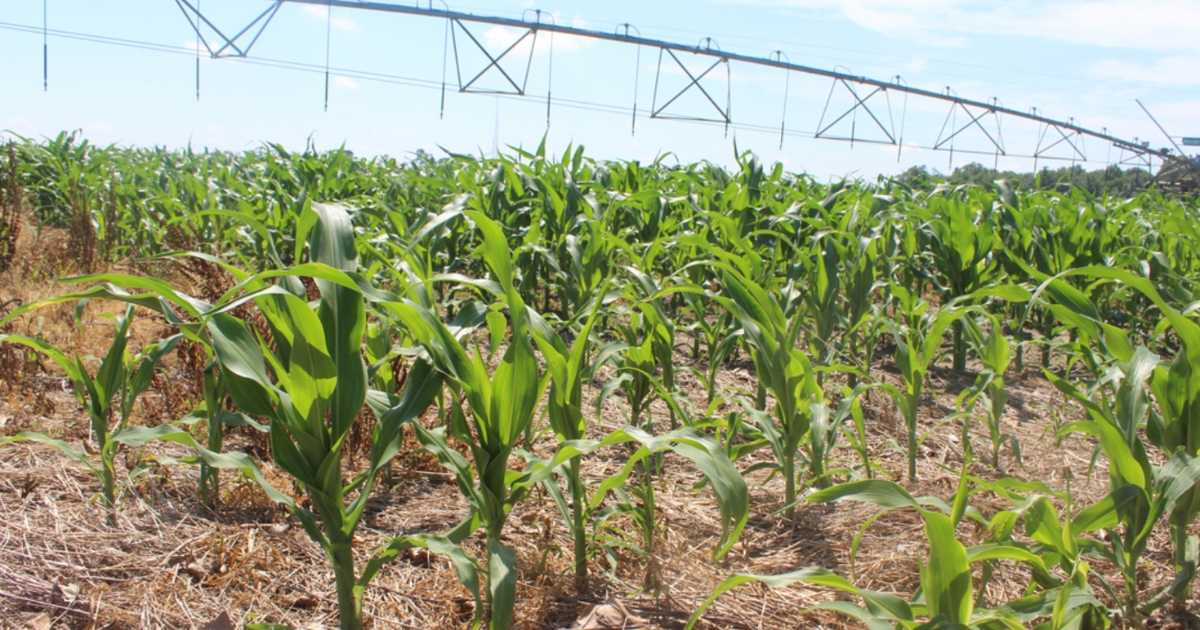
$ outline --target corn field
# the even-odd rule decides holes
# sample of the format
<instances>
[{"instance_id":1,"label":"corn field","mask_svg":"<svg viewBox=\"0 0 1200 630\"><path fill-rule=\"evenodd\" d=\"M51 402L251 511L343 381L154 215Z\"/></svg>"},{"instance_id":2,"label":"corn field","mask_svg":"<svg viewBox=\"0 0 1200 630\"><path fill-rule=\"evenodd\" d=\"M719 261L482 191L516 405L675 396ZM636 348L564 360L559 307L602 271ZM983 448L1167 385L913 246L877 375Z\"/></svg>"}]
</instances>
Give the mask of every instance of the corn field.
<instances>
[{"instance_id":1,"label":"corn field","mask_svg":"<svg viewBox=\"0 0 1200 630\"><path fill-rule=\"evenodd\" d=\"M386 627L374 583L401 564L438 563L461 585L462 627L542 627L527 614L531 588L594 601L648 602L672 614L626 615L625 627L809 627L1043 629L1186 627L1194 606L1200 507L1200 205L1149 191L1130 198L1097 197L1065 186L1023 191L1011 185L910 187L890 179L823 183L742 154L732 169L706 163L596 161L572 146L556 159L544 147L488 159L467 156L359 159L342 150L291 152L276 144L241 153L98 147L67 133L51 140L13 142L0 157L0 267L6 287L56 279L54 295L19 303L0 295L0 370L12 405L21 383L57 377L85 433L0 424L0 455L30 448L59 453L95 482L90 512L112 529L165 470L187 481L198 510L235 523L234 498L251 494L277 511L261 522L295 525L319 551L327 596L305 603L345 630ZM373 516L423 459L463 508L436 530L382 531ZM672 517L663 501L680 493L717 526L690 552L721 579L698 598L677 598L670 577ZM864 535L901 513L910 520L909 577L895 588L867 587L855 563ZM834 566L793 562L754 571L755 561L800 543L816 515L863 512L831 535L847 561ZM21 223L65 234L67 254L53 273L36 276L15 255ZM92 355L53 340L35 322L73 314L76 328L102 303L118 308L86 331L107 348ZM1035 383L1052 408L1054 422L1019 420L1016 383ZM1037 458L1066 444L1083 454L1054 480ZM246 628L288 628L284 613L256 609L233 615ZM559 541L531 557L521 548L531 521ZM174 388L179 401L153 422L145 410ZM9 458L0 473L11 485L30 476ZM44 607L79 627L101 627L95 615L82 618ZM763 618L721 614L742 600ZM158 327L149 341L131 333L137 321ZM1077 490L1094 476L1106 484L1098 493ZM800 587L817 595L785 610ZM680 490L673 471L686 471L693 486ZM767 619L768 592L783 610ZM23 596L20 610L43 610Z\"/></svg>"}]
</instances>

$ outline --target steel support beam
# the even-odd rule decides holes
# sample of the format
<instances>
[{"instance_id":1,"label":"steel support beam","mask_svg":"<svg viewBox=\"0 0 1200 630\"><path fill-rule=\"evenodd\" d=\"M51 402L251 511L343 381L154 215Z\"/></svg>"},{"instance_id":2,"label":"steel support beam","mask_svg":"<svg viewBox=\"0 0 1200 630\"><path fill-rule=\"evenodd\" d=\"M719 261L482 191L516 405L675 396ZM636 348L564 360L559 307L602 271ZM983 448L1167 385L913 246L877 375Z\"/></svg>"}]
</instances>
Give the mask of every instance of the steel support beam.
<instances>
[{"instance_id":1,"label":"steel support beam","mask_svg":"<svg viewBox=\"0 0 1200 630\"><path fill-rule=\"evenodd\" d=\"M732 122L731 115L729 72L728 61L720 57L701 73L695 74L679 59L674 50L660 48L659 62L656 72L655 85L650 117L689 120L697 120L709 122L718 122L728 125ZM663 53L669 55L680 69L685 73L689 80L688 84L662 105L657 106L657 100L659 81L662 75L662 67ZM693 87L700 93L715 110L720 117L719 119L690 116L663 114L665 109L685 94L691 91ZM721 65L725 66L727 87L726 104L723 109L701 83L708 74Z\"/></svg>"},{"instance_id":2,"label":"steel support beam","mask_svg":"<svg viewBox=\"0 0 1200 630\"><path fill-rule=\"evenodd\" d=\"M527 83L537 36L537 29L526 27L524 32L511 44L495 57L477 37L459 20L452 20L451 34L455 58L455 66L459 84L459 91L465 93L494 93L524 95ZM460 29L474 45L488 60L488 64L470 79L464 82L461 67L457 33ZM504 68L499 62L532 35L532 41L524 75L519 84ZM511 91L506 89L500 90L474 87L476 83L494 67L511 87Z\"/></svg>"},{"instance_id":3,"label":"steel support beam","mask_svg":"<svg viewBox=\"0 0 1200 630\"><path fill-rule=\"evenodd\" d=\"M177 5L212 58L231 57L246 57L263 32L273 19L285 0L271 0L271 5L246 26L232 37L225 36L221 30L205 17L201 11L188 0L176 0ZM205 25L223 41L210 44L202 31ZM256 26L259 26L248 43L239 46L239 41ZM221 44L214 49L214 44ZM234 52L225 52L231 49Z\"/></svg>"},{"instance_id":4,"label":"steel support beam","mask_svg":"<svg viewBox=\"0 0 1200 630\"><path fill-rule=\"evenodd\" d=\"M1135 154L1148 154L1167 161L1181 160L1169 150L1155 149L1099 131L1083 127L1073 121L1064 121L988 103L886 81L793 63L778 55L764 58L724 51L709 47L689 45L629 34L628 28L622 33L600 31L563 25L529 22L522 19L478 15L432 7L432 0L425 6L395 4L365 0L269 0L273 7L266 12L272 14L284 2L410 15L501 26L536 31L542 30L573 36L653 47L666 51L685 52L713 57L726 63L733 61L823 77L886 91L890 90L982 110L991 115L1002 115L1033 121L1054 129L1063 137L1054 144L1066 142L1080 155L1084 154L1072 137L1093 137ZM239 56L245 56L253 42L244 49L236 45L238 37L228 38L223 37L226 45L216 50L234 49ZM972 115L974 125L983 117ZM193 27L201 20L208 24L206 19L198 18ZM175 0L184 4L188 0Z\"/></svg>"},{"instance_id":5,"label":"steel support beam","mask_svg":"<svg viewBox=\"0 0 1200 630\"><path fill-rule=\"evenodd\" d=\"M824 109L818 125L818 131L814 134L815 138L864 142L898 145L897 136L894 128L884 125L867 102L877 94L882 94L887 97L887 87L876 87L864 97L859 94L849 82L840 78L834 80ZM854 104L831 122L826 125L824 121L828 111L828 107L839 84L843 86L854 99ZM856 137L856 123L857 113L860 109L866 113L880 131L887 137L887 141ZM852 116L851 132L849 136L832 136L824 135L848 116ZM890 99L886 103L888 111L887 116L891 124L892 118Z\"/></svg>"}]
</instances>

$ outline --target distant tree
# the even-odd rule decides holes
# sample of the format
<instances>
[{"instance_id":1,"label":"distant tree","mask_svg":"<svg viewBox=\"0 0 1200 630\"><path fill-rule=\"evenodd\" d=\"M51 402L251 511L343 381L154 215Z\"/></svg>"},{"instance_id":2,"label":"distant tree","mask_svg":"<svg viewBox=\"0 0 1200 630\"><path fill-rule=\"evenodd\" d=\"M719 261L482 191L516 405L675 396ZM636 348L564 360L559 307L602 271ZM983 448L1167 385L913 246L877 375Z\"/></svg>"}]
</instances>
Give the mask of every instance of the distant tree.
<instances>
[{"instance_id":1,"label":"distant tree","mask_svg":"<svg viewBox=\"0 0 1200 630\"><path fill-rule=\"evenodd\" d=\"M1005 180L1015 188L1023 190L1056 190L1065 194L1075 188L1097 197L1131 197L1147 185L1153 176L1142 168L1121 168L1118 164L1091 171L1078 164L1056 168L1045 166L1035 173L1029 172L1000 171L974 162L956 168L948 177L931 171L925 166L912 166L894 179L909 186L922 186L931 187L943 182L955 185L990 185L999 180Z\"/></svg>"}]
</instances>

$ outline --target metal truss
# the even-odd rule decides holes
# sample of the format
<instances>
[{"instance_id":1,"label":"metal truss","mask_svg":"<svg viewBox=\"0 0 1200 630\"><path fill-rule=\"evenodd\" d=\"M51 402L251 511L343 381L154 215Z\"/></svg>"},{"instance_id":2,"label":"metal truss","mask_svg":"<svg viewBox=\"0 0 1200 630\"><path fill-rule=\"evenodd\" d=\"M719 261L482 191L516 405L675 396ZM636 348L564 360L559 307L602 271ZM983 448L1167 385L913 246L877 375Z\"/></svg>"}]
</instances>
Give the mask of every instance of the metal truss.
<instances>
[{"instance_id":1,"label":"metal truss","mask_svg":"<svg viewBox=\"0 0 1200 630\"><path fill-rule=\"evenodd\" d=\"M231 38L227 36L200 11L198 1L196 6L188 0L174 0L195 32L199 40L212 58L231 57L247 57L251 49L278 12L285 0L272 0L271 5ZM221 41L210 44L203 31L203 25L207 25ZM244 47L238 42L257 26L258 27ZM219 47L214 49L214 44L222 43Z\"/></svg>"},{"instance_id":2,"label":"metal truss","mask_svg":"<svg viewBox=\"0 0 1200 630\"><path fill-rule=\"evenodd\" d=\"M1117 164L1124 166L1143 167L1152 172L1152 164L1150 154L1143 152L1131 151L1127 152L1126 148L1122 147L1118 147L1120 151ZM1143 146L1148 146L1149 142L1144 142ZM1140 143L1136 137L1133 142Z\"/></svg>"},{"instance_id":3,"label":"metal truss","mask_svg":"<svg viewBox=\"0 0 1200 630\"><path fill-rule=\"evenodd\" d=\"M1095 138L1147 161L1154 157L1170 163L1189 161L1167 149L1151 149L1147 143L1122 139L1103 131L1082 127L1073 119L1064 121L1042 116L1036 109L1026 112L1002 106L996 98L986 102L962 98L948 90L941 92L912 87L898 79L884 81L792 63L780 51L763 58L721 50L708 39L695 46L633 35L628 25L609 32L545 23L539 10L536 21L474 14L434 8L432 0L403 5L369 0L268 0L270 6L234 37L227 37L199 11L199 0L175 0L212 57L232 56L245 57L284 2L446 19L455 45L455 62L460 91L524 95L533 57L532 47L520 82L501 65L501 61L528 38L535 42L540 31L635 45L642 46L659 49L659 66L650 118L675 118L731 125L730 62L746 63L832 79L831 94L840 86L854 98L852 106L826 124L829 100L814 137L897 145L899 154L903 147L903 116L898 134L893 122L889 92L903 94L906 108L908 95L947 102L951 108L933 149L995 155L1013 155L1006 149L999 122L1002 116L1036 122L1041 126L1032 158L1086 160L1085 137ZM467 29L467 23L493 25L521 29L517 41L495 56ZM686 73L689 83L660 106L657 98L663 58L667 56ZM459 58L458 31L488 58L485 67L466 80ZM666 110L686 94L699 92L712 107L716 116L700 117L671 113ZM723 65L726 71L727 91L724 107L700 81ZM992 151L965 150L954 146L955 139L972 129L979 132L991 143ZM714 58L712 65L698 74L689 69L676 54L682 52ZM861 111L869 119L868 128L882 131L887 140L871 139L858 135L857 118ZM505 90L479 89L478 82L494 70L504 78ZM850 136L830 135L832 129L849 117L851 124ZM203 37L204 25L219 36L216 48ZM1070 157L1050 154L1068 148ZM883 122L882 107L887 108L887 125ZM786 118L787 96L785 87L784 112ZM549 115L550 95L547 91L547 109ZM638 114L635 93L634 118ZM960 125L958 115L967 116ZM781 142L785 128L780 124Z\"/></svg>"},{"instance_id":4,"label":"metal truss","mask_svg":"<svg viewBox=\"0 0 1200 630\"><path fill-rule=\"evenodd\" d=\"M973 128L978 129L994 148L994 152L998 155L1007 155L1004 145L999 113L993 109L982 109L975 107L971 107L961 102L953 102L951 106L938 137L933 147L934 150L954 150L953 145L955 139L961 134ZM994 134L981 122L991 116L995 123ZM960 126L956 123L959 110L964 113L968 121Z\"/></svg>"},{"instance_id":5,"label":"metal truss","mask_svg":"<svg viewBox=\"0 0 1200 630\"><path fill-rule=\"evenodd\" d=\"M682 62L671 48L659 47L659 57L650 113L650 118L659 118L723 123L727 126L732 123L731 112L731 92L730 71L728 59L719 56L703 73L695 74ZM662 65L664 54L669 56L686 75L689 80L688 84L659 107L657 99L659 83L663 72ZM664 114L664 110L694 88L703 96L716 112L719 118L711 118L679 114ZM715 69L724 65L726 77L726 97L723 109L700 81ZM703 49L709 51L714 50L714 44L710 37L703 41Z\"/></svg>"},{"instance_id":6,"label":"metal truss","mask_svg":"<svg viewBox=\"0 0 1200 630\"><path fill-rule=\"evenodd\" d=\"M895 129L890 100L886 86L874 86L870 92L863 96L846 79L838 77L834 79L814 137L816 138L848 141L852 143L859 142L898 145L898 135ZM853 98L855 103L847 110L825 125L825 120L832 97L840 84ZM861 109L877 129L887 137L886 141L857 136L857 114ZM888 125L883 123L868 103L876 94L882 94L887 112ZM848 117L851 121L850 136L831 136L826 133Z\"/></svg>"},{"instance_id":7,"label":"metal truss","mask_svg":"<svg viewBox=\"0 0 1200 630\"><path fill-rule=\"evenodd\" d=\"M1084 137L1080 130L1049 123L1044 123L1038 134L1037 145L1033 154L1035 159L1048 156L1049 152L1056 147L1064 145L1070 149L1070 155L1069 159L1073 160L1087 161L1086 148L1084 144ZM1057 136L1050 134L1051 129L1055 132Z\"/></svg>"},{"instance_id":8,"label":"metal truss","mask_svg":"<svg viewBox=\"0 0 1200 630\"><path fill-rule=\"evenodd\" d=\"M497 55L493 55L487 48L467 27L461 19L451 18L451 36L454 49L454 58L460 93L514 94L524 97L532 63L533 55L536 45L538 26L527 27L515 41ZM472 77L464 82L460 58L458 32L460 31L465 34L468 41L487 58L488 64ZM528 58L525 63L525 71L519 82L499 63L527 39L532 39ZM477 82L494 68L500 74L511 89L493 89L476 87Z\"/></svg>"}]
</instances>

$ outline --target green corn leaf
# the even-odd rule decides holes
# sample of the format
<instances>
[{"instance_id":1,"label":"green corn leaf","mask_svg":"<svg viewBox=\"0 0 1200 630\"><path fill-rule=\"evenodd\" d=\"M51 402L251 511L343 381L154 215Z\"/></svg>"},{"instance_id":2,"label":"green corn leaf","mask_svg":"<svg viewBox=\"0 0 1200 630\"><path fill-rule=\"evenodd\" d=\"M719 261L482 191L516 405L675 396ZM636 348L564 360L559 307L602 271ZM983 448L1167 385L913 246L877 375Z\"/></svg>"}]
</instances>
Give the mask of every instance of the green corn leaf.
<instances>
[{"instance_id":1,"label":"green corn leaf","mask_svg":"<svg viewBox=\"0 0 1200 630\"><path fill-rule=\"evenodd\" d=\"M853 594L859 594L859 590L843 578L826 569L819 567L809 567L792 572L776 575L759 575L743 573L735 573L720 584L714 591L697 609L689 619L684 630L691 630L712 604L722 595L740 585L757 582L773 588L785 587L798 583L806 583L829 587ZM894 607L900 610L901 606L889 604L889 608Z\"/></svg>"},{"instance_id":2,"label":"green corn leaf","mask_svg":"<svg viewBox=\"0 0 1200 630\"><path fill-rule=\"evenodd\" d=\"M922 570L922 587L932 618L943 614L950 623L966 624L970 621L973 607L971 575L966 550L956 537L953 524L949 517L937 513L922 511L925 522L925 532L930 544L929 560Z\"/></svg>"},{"instance_id":3,"label":"green corn leaf","mask_svg":"<svg viewBox=\"0 0 1200 630\"><path fill-rule=\"evenodd\" d=\"M322 296L319 311L319 320L324 330L325 349L335 368L336 389L331 392L330 405L330 421L335 437L345 434L361 411L365 399L367 386L366 367L361 354L362 341L365 333L365 299L356 286L351 288L317 279ZM310 257L314 262L324 264L344 272L356 272L358 268L357 253L354 228L346 211L339 206L313 204L312 208L317 217L310 239Z\"/></svg>"},{"instance_id":4,"label":"green corn leaf","mask_svg":"<svg viewBox=\"0 0 1200 630\"><path fill-rule=\"evenodd\" d=\"M506 630L511 627L512 618L515 605L518 574L516 552L514 548L489 540L488 553L488 581L490 594L491 612L489 627L494 630Z\"/></svg>"},{"instance_id":5,"label":"green corn leaf","mask_svg":"<svg viewBox=\"0 0 1200 630\"><path fill-rule=\"evenodd\" d=\"M847 500L874 504L887 509L903 507L911 507L920 509L921 505L903 488L894 482L883 480L865 480L843 483L809 495L806 500L816 503L826 503Z\"/></svg>"},{"instance_id":6,"label":"green corn leaf","mask_svg":"<svg viewBox=\"0 0 1200 630\"><path fill-rule=\"evenodd\" d=\"M65 441L52 438L41 433L29 431L24 431L12 436L0 438L0 447L10 443L25 441L30 441L55 447L71 459L83 464L95 474L100 475L100 470L91 461L85 452L78 450Z\"/></svg>"},{"instance_id":7,"label":"green corn leaf","mask_svg":"<svg viewBox=\"0 0 1200 630\"><path fill-rule=\"evenodd\" d=\"M109 401L126 381L126 364L127 348L130 327L133 321L133 306L128 306L124 315L116 317L116 330L113 340L106 355L102 360L93 382L96 392L92 399L94 406L98 402L101 409L107 410Z\"/></svg>"},{"instance_id":8,"label":"green corn leaf","mask_svg":"<svg viewBox=\"0 0 1200 630\"><path fill-rule=\"evenodd\" d=\"M416 535L395 537L377 549L363 569L358 580L358 588L362 593L386 564L398 558L404 552L414 548L423 548L447 558L451 561L460 583L470 591L475 599L475 622L477 626L483 611L481 597L478 565L458 545L443 537Z\"/></svg>"},{"instance_id":9,"label":"green corn leaf","mask_svg":"<svg viewBox=\"0 0 1200 630\"><path fill-rule=\"evenodd\" d=\"M221 363L230 393L238 407L252 415L267 417L273 416L276 397L266 370L266 359L257 341L245 322L227 314L218 314L210 319L207 326L212 339L214 349Z\"/></svg>"}]
</instances>

